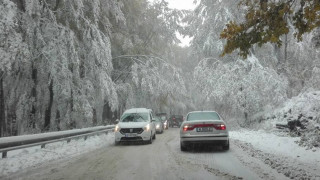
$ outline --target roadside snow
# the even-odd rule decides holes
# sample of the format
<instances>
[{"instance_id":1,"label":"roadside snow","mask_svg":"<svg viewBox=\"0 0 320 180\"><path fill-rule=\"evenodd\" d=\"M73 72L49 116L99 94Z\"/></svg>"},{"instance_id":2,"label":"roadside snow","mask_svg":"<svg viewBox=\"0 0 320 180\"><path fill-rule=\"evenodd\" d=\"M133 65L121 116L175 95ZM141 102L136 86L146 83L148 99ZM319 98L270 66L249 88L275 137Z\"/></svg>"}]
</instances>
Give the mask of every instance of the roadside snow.
<instances>
[{"instance_id":1,"label":"roadside snow","mask_svg":"<svg viewBox=\"0 0 320 180\"><path fill-rule=\"evenodd\" d=\"M309 90L300 94L297 96L290 99L277 108L264 111L257 114L251 118L249 127L256 129L261 129L272 132L276 134L282 134L287 136L298 137L298 139L294 138L295 142L307 149L320 150L320 91ZM276 129L276 124L288 125L288 128L284 128L283 130Z\"/></svg>"},{"instance_id":2,"label":"roadside snow","mask_svg":"<svg viewBox=\"0 0 320 180\"><path fill-rule=\"evenodd\" d=\"M236 146L240 148L245 152L251 156L256 158L268 165L272 168L277 170L278 173L282 173L287 177L291 179L320 179L320 171L319 167L320 161L320 154L315 148L307 150L303 147L299 146L295 141L297 141L301 138L297 137L278 136L272 133L261 130L256 131L252 130L242 129L243 130L233 131L230 132L231 144L231 150L232 146Z\"/></svg>"},{"instance_id":3,"label":"roadside snow","mask_svg":"<svg viewBox=\"0 0 320 180\"><path fill-rule=\"evenodd\" d=\"M295 141L297 141L301 138L297 137L284 137L278 136L272 133L269 133L263 130L253 131L255 130L241 130L237 131L230 131L230 138L250 143L255 148L268 153L286 156L290 158L297 159L306 163L320 163L320 152L315 152L311 150L307 150L303 147L299 146Z\"/></svg>"},{"instance_id":4,"label":"roadside snow","mask_svg":"<svg viewBox=\"0 0 320 180\"><path fill-rule=\"evenodd\" d=\"M38 166L42 164L50 161L73 157L103 147L108 146L114 142L114 137L112 132L108 134L104 134L88 137L86 141L82 138L76 140L72 140L68 144L66 141L62 141L50 144L47 144L45 148L41 149L40 146L32 147L18 150L10 151L8 153L8 157L0 160L0 178L9 174L23 170L26 168L34 166Z\"/></svg>"}]
</instances>

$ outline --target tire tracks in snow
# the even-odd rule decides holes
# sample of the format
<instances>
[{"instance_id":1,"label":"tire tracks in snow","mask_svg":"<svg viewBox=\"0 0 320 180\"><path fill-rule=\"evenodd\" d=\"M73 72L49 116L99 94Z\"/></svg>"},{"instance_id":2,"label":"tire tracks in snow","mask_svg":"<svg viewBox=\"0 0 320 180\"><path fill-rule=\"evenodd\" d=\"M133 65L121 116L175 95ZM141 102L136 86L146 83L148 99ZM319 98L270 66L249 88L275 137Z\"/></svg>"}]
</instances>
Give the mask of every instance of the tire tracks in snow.
<instances>
[{"instance_id":1,"label":"tire tracks in snow","mask_svg":"<svg viewBox=\"0 0 320 180\"><path fill-rule=\"evenodd\" d=\"M220 179L223 178L223 179L236 180L241 180L244 178L242 177L235 176L229 173L221 171L221 170L213 168L206 164L205 164L202 162L194 161L196 160L185 155L185 153L180 152L180 151L179 147L177 152L175 148L174 150L173 147L178 147L178 145L174 144L169 144L171 143L175 143L170 141L172 141L176 138L179 138L177 137L172 137L164 144L167 146L170 155L177 165L185 167L188 169L199 169L197 170L203 169L212 174ZM176 141L174 142L178 142L180 141ZM202 158L202 156L199 157ZM184 178L179 178L182 179Z\"/></svg>"}]
</instances>

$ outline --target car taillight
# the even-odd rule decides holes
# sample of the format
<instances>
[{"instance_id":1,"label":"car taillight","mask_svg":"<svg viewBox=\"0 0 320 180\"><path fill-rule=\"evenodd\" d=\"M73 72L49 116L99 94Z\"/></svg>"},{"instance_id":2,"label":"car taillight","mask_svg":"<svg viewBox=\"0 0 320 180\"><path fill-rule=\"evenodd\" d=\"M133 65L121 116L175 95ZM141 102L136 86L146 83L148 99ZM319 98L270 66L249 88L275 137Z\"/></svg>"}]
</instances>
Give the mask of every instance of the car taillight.
<instances>
[{"instance_id":1,"label":"car taillight","mask_svg":"<svg viewBox=\"0 0 320 180\"><path fill-rule=\"evenodd\" d=\"M215 124L213 125L215 129L220 130L226 130L226 126L223 124Z\"/></svg>"},{"instance_id":2,"label":"car taillight","mask_svg":"<svg viewBox=\"0 0 320 180\"><path fill-rule=\"evenodd\" d=\"M183 126L183 131L189 131L194 129L195 128L191 125L188 124Z\"/></svg>"}]
</instances>

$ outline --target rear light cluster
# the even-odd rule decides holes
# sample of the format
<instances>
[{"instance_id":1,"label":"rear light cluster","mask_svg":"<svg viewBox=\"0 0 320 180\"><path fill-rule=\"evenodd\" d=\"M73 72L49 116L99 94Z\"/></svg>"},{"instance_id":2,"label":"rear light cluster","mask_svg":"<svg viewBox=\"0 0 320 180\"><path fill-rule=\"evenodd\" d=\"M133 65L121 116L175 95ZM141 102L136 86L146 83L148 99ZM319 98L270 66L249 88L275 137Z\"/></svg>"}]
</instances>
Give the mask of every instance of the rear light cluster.
<instances>
[{"instance_id":1,"label":"rear light cluster","mask_svg":"<svg viewBox=\"0 0 320 180\"><path fill-rule=\"evenodd\" d=\"M191 131L195 129L195 128L202 127L213 127L217 130L226 130L226 126L223 124L187 124L183 126L183 131Z\"/></svg>"}]
</instances>

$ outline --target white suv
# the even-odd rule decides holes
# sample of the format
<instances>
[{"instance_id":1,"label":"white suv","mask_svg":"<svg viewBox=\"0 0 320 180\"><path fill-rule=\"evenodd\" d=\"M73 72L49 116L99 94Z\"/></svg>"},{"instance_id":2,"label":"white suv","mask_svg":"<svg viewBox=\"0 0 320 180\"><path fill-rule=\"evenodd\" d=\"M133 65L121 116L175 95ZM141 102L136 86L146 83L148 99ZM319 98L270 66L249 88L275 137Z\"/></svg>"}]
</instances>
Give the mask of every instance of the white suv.
<instances>
[{"instance_id":1,"label":"white suv","mask_svg":"<svg viewBox=\"0 0 320 180\"><path fill-rule=\"evenodd\" d=\"M156 138L156 132L155 125L152 114L152 110L144 108L135 108L127 110L126 110L121 117L119 123L116 125L115 130L115 143L116 145L122 142L142 141L151 144L152 140Z\"/></svg>"}]
</instances>

